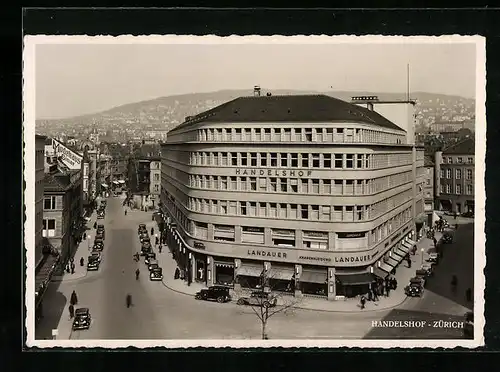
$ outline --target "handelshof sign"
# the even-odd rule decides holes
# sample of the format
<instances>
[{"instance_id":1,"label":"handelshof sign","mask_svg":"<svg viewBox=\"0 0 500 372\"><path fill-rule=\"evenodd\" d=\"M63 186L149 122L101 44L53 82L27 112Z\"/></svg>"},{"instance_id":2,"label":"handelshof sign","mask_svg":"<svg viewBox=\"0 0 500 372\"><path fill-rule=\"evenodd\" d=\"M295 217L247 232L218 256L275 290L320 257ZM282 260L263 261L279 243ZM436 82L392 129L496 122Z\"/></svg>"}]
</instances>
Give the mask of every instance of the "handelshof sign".
<instances>
[{"instance_id":1,"label":"handelshof sign","mask_svg":"<svg viewBox=\"0 0 500 372\"><path fill-rule=\"evenodd\" d=\"M81 164L83 157L77 153L68 148L58 141L52 138L52 144L54 151L56 157L60 159L63 164L72 170L77 170L81 169Z\"/></svg>"},{"instance_id":2,"label":"handelshof sign","mask_svg":"<svg viewBox=\"0 0 500 372\"><path fill-rule=\"evenodd\" d=\"M260 176L283 177L300 177L298 178L304 177L311 176L312 172L313 171L307 170L308 171L296 170L268 169L238 169L234 170L236 175L249 176Z\"/></svg>"}]
</instances>

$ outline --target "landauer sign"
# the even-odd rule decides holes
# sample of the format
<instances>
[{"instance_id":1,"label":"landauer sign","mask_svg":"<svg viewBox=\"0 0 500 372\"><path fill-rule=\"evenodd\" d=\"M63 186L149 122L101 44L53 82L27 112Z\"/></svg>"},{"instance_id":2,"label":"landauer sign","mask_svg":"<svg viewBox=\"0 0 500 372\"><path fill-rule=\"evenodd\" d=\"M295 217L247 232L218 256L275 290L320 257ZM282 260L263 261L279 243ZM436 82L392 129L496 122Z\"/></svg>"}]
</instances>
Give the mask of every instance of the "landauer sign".
<instances>
[{"instance_id":1,"label":"landauer sign","mask_svg":"<svg viewBox=\"0 0 500 372\"><path fill-rule=\"evenodd\" d=\"M57 140L53 139L52 144L54 151L56 157L61 160L61 162L71 170L77 170L81 169L81 164L83 157L65 146Z\"/></svg>"},{"instance_id":2,"label":"landauer sign","mask_svg":"<svg viewBox=\"0 0 500 372\"><path fill-rule=\"evenodd\" d=\"M287 259L287 254L284 252L269 251L260 249L249 249L246 253L250 256L271 257Z\"/></svg>"},{"instance_id":3,"label":"landauer sign","mask_svg":"<svg viewBox=\"0 0 500 372\"><path fill-rule=\"evenodd\" d=\"M282 177L298 177L298 178L311 176L313 171L309 170L304 171L302 170L294 170L272 169L238 169L234 170L236 175L249 176L259 176Z\"/></svg>"},{"instance_id":4,"label":"landauer sign","mask_svg":"<svg viewBox=\"0 0 500 372\"><path fill-rule=\"evenodd\" d=\"M303 260L319 262L332 263L358 263L367 262L371 260L372 256L370 255L352 255L348 256L334 256L333 259L329 257L325 257L303 256L298 256L299 260Z\"/></svg>"}]
</instances>

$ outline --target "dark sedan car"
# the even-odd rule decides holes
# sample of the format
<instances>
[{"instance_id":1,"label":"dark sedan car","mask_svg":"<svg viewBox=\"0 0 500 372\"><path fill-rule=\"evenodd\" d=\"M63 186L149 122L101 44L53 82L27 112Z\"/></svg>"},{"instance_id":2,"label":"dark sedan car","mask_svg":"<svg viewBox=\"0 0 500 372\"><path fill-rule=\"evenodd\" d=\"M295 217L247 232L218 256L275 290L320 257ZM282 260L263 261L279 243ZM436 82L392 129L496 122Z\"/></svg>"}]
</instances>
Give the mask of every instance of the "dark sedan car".
<instances>
[{"instance_id":1,"label":"dark sedan car","mask_svg":"<svg viewBox=\"0 0 500 372\"><path fill-rule=\"evenodd\" d=\"M91 316L90 312L88 308L78 308L75 312L75 317L72 326L73 330L79 330L88 329L90 328L91 320Z\"/></svg>"},{"instance_id":2,"label":"dark sedan car","mask_svg":"<svg viewBox=\"0 0 500 372\"><path fill-rule=\"evenodd\" d=\"M277 305L277 298L268 293L256 291L251 293L249 297L242 297L238 299L237 304L240 305L245 305L261 307L273 307Z\"/></svg>"},{"instance_id":3,"label":"dark sedan car","mask_svg":"<svg viewBox=\"0 0 500 372\"><path fill-rule=\"evenodd\" d=\"M100 266L100 264L99 260L98 260L92 256L89 256L87 264L87 270L90 271L98 271Z\"/></svg>"},{"instance_id":4,"label":"dark sedan car","mask_svg":"<svg viewBox=\"0 0 500 372\"><path fill-rule=\"evenodd\" d=\"M221 286L213 286L206 289L203 289L195 294L195 299L200 300L205 300L207 301L214 300L220 303L223 303L231 301L231 297L229 293L229 288Z\"/></svg>"}]
</instances>

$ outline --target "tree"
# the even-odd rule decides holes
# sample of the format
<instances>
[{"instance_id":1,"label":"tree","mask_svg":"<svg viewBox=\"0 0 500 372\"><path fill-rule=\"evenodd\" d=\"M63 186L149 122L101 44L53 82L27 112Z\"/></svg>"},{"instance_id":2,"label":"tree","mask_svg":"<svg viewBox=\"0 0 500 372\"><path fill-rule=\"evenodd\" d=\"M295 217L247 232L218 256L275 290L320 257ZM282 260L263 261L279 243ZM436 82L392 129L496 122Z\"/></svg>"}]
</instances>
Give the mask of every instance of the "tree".
<instances>
[{"instance_id":1,"label":"tree","mask_svg":"<svg viewBox=\"0 0 500 372\"><path fill-rule=\"evenodd\" d=\"M300 299L286 293L294 290L295 286L295 279L291 278L286 288L280 287L276 284L272 283L273 279L278 279L280 271L273 268L270 273L264 270L258 279L257 285L255 289L243 288L236 290L238 295L237 305L250 307L253 313L259 321L261 326L261 335L262 339L268 339L267 332L268 323L270 318L279 313L287 315L295 309ZM248 284L246 287L250 287Z\"/></svg>"}]
</instances>

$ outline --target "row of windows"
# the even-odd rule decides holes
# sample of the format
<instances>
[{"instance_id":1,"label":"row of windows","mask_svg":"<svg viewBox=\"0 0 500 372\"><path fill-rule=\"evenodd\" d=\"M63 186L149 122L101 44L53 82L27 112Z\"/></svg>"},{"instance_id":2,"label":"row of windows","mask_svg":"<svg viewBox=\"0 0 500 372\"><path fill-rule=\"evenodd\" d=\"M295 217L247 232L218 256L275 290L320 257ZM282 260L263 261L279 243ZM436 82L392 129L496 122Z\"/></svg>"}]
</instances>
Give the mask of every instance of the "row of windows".
<instances>
[{"instance_id":1,"label":"row of windows","mask_svg":"<svg viewBox=\"0 0 500 372\"><path fill-rule=\"evenodd\" d=\"M56 223L55 219L45 219L43 220L42 235L44 237L53 237L55 236L56 228Z\"/></svg>"},{"instance_id":2,"label":"row of windows","mask_svg":"<svg viewBox=\"0 0 500 372\"><path fill-rule=\"evenodd\" d=\"M404 142L405 136L396 134L387 133L375 130L352 128L319 128L224 128L202 129L198 130L197 137L197 141L215 141L232 142L243 141L284 142L316 142L359 143L381 143L400 144Z\"/></svg>"},{"instance_id":3,"label":"row of windows","mask_svg":"<svg viewBox=\"0 0 500 372\"><path fill-rule=\"evenodd\" d=\"M282 203L247 201L215 200L211 199L188 198L187 208L192 211L200 213L206 213L222 215L244 216L265 218L298 219L318 221L353 222L373 219L383 214L400 206L412 198L412 192L409 190L368 206L353 205L347 206L313 205L304 204Z\"/></svg>"},{"instance_id":4,"label":"row of windows","mask_svg":"<svg viewBox=\"0 0 500 372\"><path fill-rule=\"evenodd\" d=\"M411 152L383 154L350 154L328 153L279 153L253 152L249 153L237 152L191 152L189 165L204 166L265 167L298 168L348 169L376 169L406 165L412 164L412 156Z\"/></svg>"},{"instance_id":5,"label":"row of windows","mask_svg":"<svg viewBox=\"0 0 500 372\"><path fill-rule=\"evenodd\" d=\"M453 164L453 158L451 157L443 157L443 163L448 164ZM464 158L462 157L456 157L455 159L455 163L458 164L463 164L464 162ZM467 157L467 164L473 164L474 162L474 161L473 157Z\"/></svg>"},{"instance_id":6,"label":"row of windows","mask_svg":"<svg viewBox=\"0 0 500 372\"><path fill-rule=\"evenodd\" d=\"M452 187L449 183L445 185L441 184L440 187L440 191L441 193L452 194ZM473 195L474 193L473 189L473 185L469 184L467 184L465 190L465 195ZM456 184L455 187L455 194L459 195L463 194L463 189L461 184Z\"/></svg>"},{"instance_id":7,"label":"row of windows","mask_svg":"<svg viewBox=\"0 0 500 372\"><path fill-rule=\"evenodd\" d=\"M372 230L369 236L369 244L370 246L379 242L383 240L390 235L395 231L401 226L405 224L412 219L412 208L410 207L403 211L387 221L383 223L376 228Z\"/></svg>"},{"instance_id":8,"label":"row of windows","mask_svg":"<svg viewBox=\"0 0 500 372\"><path fill-rule=\"evenodd\" d=\"M452 179L452 169L448 168L449 169L441 169L440 172L440 178L445 179ZM466 168L465 173L466 180L472 180L473 178L473 170L471 169L467 169ZM462 179L462 170L463 169L459 168L455 170L455 179Z\"/></svg>"},{"instance_id":9,"label":"row of windows","mask_svg":"<svg viewBox=\"0 0 500 372\"><path fill-rule=\"evenodd\" d=\"M194 188L216 190L245 191L272 192L309 194L344 195L370 195L376 193L411 182L412 172L405 172L403 173L367 180L312 179L303 179L279 177L251 177L229 176L189 175L189 186Z\"/></svg>"}]
</instances>

